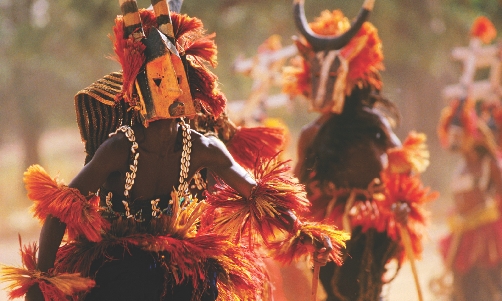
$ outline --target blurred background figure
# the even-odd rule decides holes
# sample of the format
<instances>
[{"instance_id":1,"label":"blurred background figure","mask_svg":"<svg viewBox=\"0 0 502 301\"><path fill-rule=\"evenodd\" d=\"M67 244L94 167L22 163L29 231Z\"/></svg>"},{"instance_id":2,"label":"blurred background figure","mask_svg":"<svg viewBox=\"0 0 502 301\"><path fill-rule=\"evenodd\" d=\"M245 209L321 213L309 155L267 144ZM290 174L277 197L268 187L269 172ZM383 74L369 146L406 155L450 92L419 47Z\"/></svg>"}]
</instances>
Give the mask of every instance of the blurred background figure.
<instances>
[{"instance_id":1,"label":"blurred background figure","mask_svg":"<svg viewBox=\"0 0 502 301\"><path fill-rule=\"evenodd\" d=\"M234 72L248 76L252 79L251 91L245 100L237 101L233 101L229 107L229 113L236 124L251 126L255 124L260 124L267 123L267 111L271 109L288 105L289 101L287 95L283 93L273 93L282 83L282 68L289 57L297 54L297 49L293 44L283 47L281 41L281 35L275 34L268 38L258 47L257 52L253 57L245 59L241 54L234 62L233 67Z\"/></svg>"},{"instance_id":2,"label":"blurred background figure","mask_svg":"<svg viewBox=\"0 0 502 301\"><path fill-rule=\"evenodd\" d=\"M502 220L500 212L500 203L502 188L502 166L500 148L497 142L501 126L497 121L500 110L500 75L501 59L499 46L491 44L496 36L496 30L491 21L485 17L477 17L471 28L469 47L455 48L452 52L453 58L463 62L463 71L458 84L448 86L442 91L449 103L442 112L438 128L438 134L444 148L461 156L453 176L451 187L454 208L448 222L451 233L440 241L440 249L444 262L446 272L431 282L432 288L437 294L449 295L452 300L468 301L475 300L502 300ZM483 78L479 78L479 69L488 68Z\"/></svg>"},{"instance_id":3,"label":"blurred background figure","mask_svg":"<svg viewBox=\"0 0 502 301\"><path fill-rule=\"evenodd\" d=\"M406 258L412 263L421 253L426 210L423 205L435 198L422 185L419 176L428 165L428 152L425 144L425 136L412 132L403 145L393 130L399 119L398 107L382 95L382 79L379 72L383 69L382 43L375 26L367 20L375 1L365 0L359 14L352 22L339 10L325 10L312 23L307 23L304 11L304 1L294 1L295 21L301 36L294 39L301 55L293 60L292 65L284 69L284 90L294 95L301 95L307 98L310 110L318 113L318 118L302 128L298 141L295 174L306 187L312 206L309 217L317 221L328 221L335 228L342 228L352 234L344 252L345 260L341 268L330 264L320 269L320 279L329 300L381 300L383 286L393 278L387 267L389 262L397 260L399 268Z\"/></svg>"}]
</instances>

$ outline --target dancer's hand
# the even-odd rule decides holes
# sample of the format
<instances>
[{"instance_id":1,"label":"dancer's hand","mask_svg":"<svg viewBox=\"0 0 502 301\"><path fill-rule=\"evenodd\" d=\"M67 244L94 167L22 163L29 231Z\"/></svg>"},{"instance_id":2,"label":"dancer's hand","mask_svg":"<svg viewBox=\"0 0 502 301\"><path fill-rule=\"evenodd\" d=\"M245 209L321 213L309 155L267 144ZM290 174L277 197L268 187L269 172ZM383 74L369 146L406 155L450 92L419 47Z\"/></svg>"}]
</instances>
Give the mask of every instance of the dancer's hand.
<instances>
[{"instance_id":1,"label":"dancer's hand","mask_svg":"<svg viewBox=\"0 0 502 301\"><path fill-rule=\"evenodd\" d=\"M408 217L411 210L409 206L406 202L398 202L400 203L395 203L392 205L392 209L394 213L395 217L395 220L399 223L403 225L406 225L408 221Z\"/></svg>"},{"instance_id":2,"label":"dancer's hand","mask_svg":"<svg viewBox=\"0 0 502 301\"><path fill-rule=\"evenodd\" d=\"M321 237L312 237L304 234L300 241L307 247L309 251L313 253L313 260L315 265L324 266L330 260L330 256L332 249L333 251L333 246L330 238L326 234L321 234Z\"/></svg>"},{"instance_id":3,"label":"dancer's hand","mask_svg":"<svg viewBox=\"0 0 502 301\"><path fill-rule=\"evenodd\" d=\"M313 255L314 264L321 266L323 266L327 264L327 263L330 259L330 254L333 249L333 247L332 243L330 239L327 235L323 234L321 234L321 241L316 240L314 244L315 248Z\"/></svg>"}]
</instances>

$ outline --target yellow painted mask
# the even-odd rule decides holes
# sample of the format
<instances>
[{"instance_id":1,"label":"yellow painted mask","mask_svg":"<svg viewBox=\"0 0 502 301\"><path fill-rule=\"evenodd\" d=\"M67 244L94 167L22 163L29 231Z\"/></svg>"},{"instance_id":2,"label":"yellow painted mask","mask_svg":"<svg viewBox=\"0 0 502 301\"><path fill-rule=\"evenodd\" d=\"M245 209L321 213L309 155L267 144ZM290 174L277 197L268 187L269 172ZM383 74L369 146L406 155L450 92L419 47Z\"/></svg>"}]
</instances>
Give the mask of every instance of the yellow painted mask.
<instances>
[{"instance_id":1,"label":"yellow painted mask","mask_svg":"<svg viewBox=\"0 0 502 301\"><path fill-rule=\"evenodd\" d=\"M176 49L175 45L163 34L157 28L152 28L148 36L144 41L146 48L145 52L146 60L146 65L140 72L136 78L136 87L140 100L140 114L142 121L145 126L150 122L160 119L175 118L195 115L195 109L191 95L189 86L183 63Z\"/></svg>"}]
</instances>

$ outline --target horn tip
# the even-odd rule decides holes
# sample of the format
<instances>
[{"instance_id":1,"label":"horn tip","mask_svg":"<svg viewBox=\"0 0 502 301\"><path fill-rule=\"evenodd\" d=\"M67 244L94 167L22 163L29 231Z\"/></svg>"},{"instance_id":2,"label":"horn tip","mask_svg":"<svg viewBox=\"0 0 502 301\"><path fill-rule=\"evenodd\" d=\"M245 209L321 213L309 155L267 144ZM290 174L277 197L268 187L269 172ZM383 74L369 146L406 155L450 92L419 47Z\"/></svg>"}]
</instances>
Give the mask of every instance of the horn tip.
<instances>
[{"instance_id":1,"label":"horn tip","mask_svg":"<svg viewBox=\"0 0 502 301\"><path fill-rule=\"evenodd\" d=\"M372 11L374 7L375 1L376 0L365 0L363 4L362 8L368 10L368 11Z\"/></svg>"}]
</instances>

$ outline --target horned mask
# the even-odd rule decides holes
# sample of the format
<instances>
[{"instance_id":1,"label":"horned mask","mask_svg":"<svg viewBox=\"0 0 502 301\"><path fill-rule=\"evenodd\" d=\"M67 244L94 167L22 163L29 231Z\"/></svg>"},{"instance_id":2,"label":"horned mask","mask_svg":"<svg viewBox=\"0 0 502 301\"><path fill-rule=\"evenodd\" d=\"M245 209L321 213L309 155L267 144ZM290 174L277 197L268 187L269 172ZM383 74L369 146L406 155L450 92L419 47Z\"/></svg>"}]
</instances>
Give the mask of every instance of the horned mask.
<instances>
[{"instance_id":1,"label":"horned mask","mask_svg":"<svg viewBox=\"0 0 502 301\"><path fill-rule=\"evenodd\" d=\"M158 26L148 28L149 33L144 34L139 11L135 0L119 0L124 22L124 35L142 43L144 47L145 62L136 77L134 85L138 98L135 107L139 112L143 124L147 127L150 122L160 119L183 117L192 117L196 113L184 65L184 58L178 51L171 21L169 8L165 0L151 0Z\"/></svg>"},{"instance_id":2,"label":"horned mask","mask_svg":"<svg viewBox=\"0 0 502 301\"><path fill-rule=\"evenodd\" d=\"M370 74L380 68L383 57L379 48L381 44L374 27L366 21L374 5L374 0L365 0L358 16L352 24L343 15L339 10L331 12L325 10L314 23L309 24L306 19L304 9L304 0L294 0L294 13L295 23L301 35L301 38L295 38L295 42L304 61L302 68L309 74L303 75L309 79L299 80L302 89L301 93L307 96L310 101L310 110L322 112L342 113L346 95L350 94L351 90L356 84L367 83L372 84L380 88L380 81L375 78L370 78Z\"/></svg>"}]
</instances>

